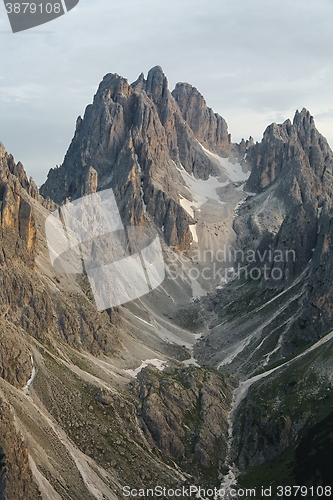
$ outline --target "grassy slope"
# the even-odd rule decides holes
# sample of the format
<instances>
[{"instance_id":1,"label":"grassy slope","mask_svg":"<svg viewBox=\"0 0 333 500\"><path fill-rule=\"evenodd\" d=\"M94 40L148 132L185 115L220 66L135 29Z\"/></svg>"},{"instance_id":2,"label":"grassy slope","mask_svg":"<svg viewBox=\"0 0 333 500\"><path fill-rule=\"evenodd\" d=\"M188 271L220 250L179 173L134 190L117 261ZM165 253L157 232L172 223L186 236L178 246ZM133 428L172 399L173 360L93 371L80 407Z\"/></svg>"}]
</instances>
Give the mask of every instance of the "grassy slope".
<instances>
[{"instance_id":1,"label":"grassy slope","mask_svg":"<svg viewBox=\"0 0 333 500\"><path fill-rule=\"evenodd\" d=\"M330 366L333 353L333 342L331 341L286 367L273 374L269 380L263 379L252 388L251 403L254 418L270 420L277 423L279 419L290 419L293 423L301 420L302 416L307 415L304 424L289 445L281 454L259 466L250 468L240 477L240 484L247 487L276 485L304 485L308 486L333 485L333 371ZM244 420L244 413L248 409L245 401L239 409L238 417ZM254 424L255 432L262 433L261 429Z\"/></svg>"}]
</instances>

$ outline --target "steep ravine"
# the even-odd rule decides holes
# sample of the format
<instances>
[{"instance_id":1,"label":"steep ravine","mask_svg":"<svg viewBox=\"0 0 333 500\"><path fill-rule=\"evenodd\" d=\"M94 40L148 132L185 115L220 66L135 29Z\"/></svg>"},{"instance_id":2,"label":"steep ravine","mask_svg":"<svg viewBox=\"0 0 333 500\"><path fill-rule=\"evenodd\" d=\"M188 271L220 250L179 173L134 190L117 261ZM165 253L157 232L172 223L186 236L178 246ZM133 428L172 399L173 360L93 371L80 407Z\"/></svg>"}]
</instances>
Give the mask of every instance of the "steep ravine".
<instances>
[{"instance_id":1,"label":"steep ravine","mask_svg":"<svg viewBox=\"0 0 333 500\"><path fill-rule=\"evenodd\" d=\"M228 447L225 464L222 472L228 471L224 476L220 487L227 492L232 488L237 488L238 481L242 486L242 474L252 465L260 463L260 458L257 456L256 461L250 462L245 466L244 460L240 460L239 449L244 449L244 442L248 438L242 429L241 421L246 418L245 414L249 411L249 407L247 403L247 396L250 390L255 396L257 384L263 379L270 379L273 374L279 373L283 374L286 368L297 366L303 358L310 360L311 365L315 360L314 356L308 357L318 349L322 355L325 344L328 344L332 348L333 330L325 336L303 352L291 359L267 371L265 371L257 375L241 381L239 385L234 391L232 400L231 409L228 415L229 429L229 434ZM303 421L299 424L292 439L297 442L298 436L305 425L309 415L307 415ZM283 446L279 452L273 452L271 457L277 456L293 442L288 440ZM248 428L247 432L250 432L254 436L256 432L260 432L260 428L254 426L254 429ZM263 443L256 450L256 454L259 455L263 452ZM267 452L265 459L261 458L261 463L265 463L269 458L269 453ZM254 404L252 393L249 402L251 408ZM271 392L271 399L278 395ZM247 449L248 457L251 453L250 449ZM225 498L233 498L227 495ZM255 487L256 485L252 483L251 486ZM265 394L269 394L267 389ZM263 401L262 396L259 400ZM271 429L272 434L275 432ZM275 410L275 414L279 413ZM271 480L275 476L271 476Z\"/></svg>"},{"instance_id":2,"label":"steep ravine","mask_svg":"<svg viewBox=\"0 0 333 500\"><path fill-rule=\"evenodd\" d=\"M55 203L41 198L34 183L0 144L0 185L1 203L0 300L2 339L0 348L5 432L9 431L16 443L15 456L11 456L4 437L2 447L2 465L22 461L25 474L1 475L3 493L13 485L22 491L13 498L38 498L37 484L45 500L97 500L122 498L122 486L126 483L142 489L159 483L170 486L184 484L218 485L224 474L223 485L229 487L282 454L310 438L309 432L331 415L333 377L331 365L332 294L331 290L333 225L331 204L333 155L326 142L315 129L314 120L306 110L296 114L293 122L269 126L260 144L242 141L241 145L232 145L225 121L209 109L197 89L182 83L170 94L164 72L158 66L132 84L115 74L106 76L83 118L79 118L73 140L62 166L51 171L41 192L60 203L100 190L112 187L119 204L118 208L126 224L154 225L162 239L165 262L176 260L176 280L168 268L165 282L152 292L124 306L98 312L86 276L67 275L54 269L50 263L45 235L45 220ZM295 250L295 260L281 261L278 266L284 276L277 282L236 277L231 283L221 275L205 279L205 251L215 254L209 265L220 263L217 254L224 245L257 252L270 248L285 252ZM136 375L149 360L167 367L163 372L148 366ZM12 408L18 433L14 437L13 423L6 405ZM241 380L232 400L235 375ZM221 263L221 272L237 262ZM213 294L195 300L209 288ZM191 351L196 337L202 337Z\"/></svg>"}]
</instances>

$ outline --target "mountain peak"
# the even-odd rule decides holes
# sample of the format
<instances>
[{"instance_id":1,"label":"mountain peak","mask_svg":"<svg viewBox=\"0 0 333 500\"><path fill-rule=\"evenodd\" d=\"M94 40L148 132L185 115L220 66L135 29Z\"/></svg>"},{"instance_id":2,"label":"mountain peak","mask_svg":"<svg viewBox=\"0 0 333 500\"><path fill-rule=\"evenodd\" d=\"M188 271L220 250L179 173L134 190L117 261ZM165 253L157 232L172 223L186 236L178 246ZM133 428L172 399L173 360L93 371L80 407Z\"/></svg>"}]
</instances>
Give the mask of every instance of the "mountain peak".
<instances>
[{"instance_id":1,"label":"mountain peak","mask_svg":"<svg viewBox=\"0 0 333 500\"><path fill-rule=\"evenodd\" d=\"M142 71L141 73L138 77L137 80L136 80L130 85L134 88L135 88L139 85L141 85L145 83L144 73Z\"/></svg>"},{"instance_id":2,"label":"mountain peak","mask_svg":"<svg viewBox=\"0 0 333 500\"><path fill-rule=\"evenodd\" d=\"M161 67L159 66L155 66L148 72L146 84L146 92L149 97L156 103L160 102L167 95L168 87L168 82L166 77Z\"/></svg>"},{"instance_id":3,"label":"mountain peak","mask_svg":"<svg viewBox=\"0 0 333 500\"><path fill-rule=\"evenodd\" d=\"M148 79L151 74L151 76L155 76L159 75L163 77L165 77L164 71L163 70L161 66L157 65L156 65L149 70L148 75Z\"/></svg>"},{"instance_id":4,"label":"mountain peak","mask_svg":"<svg viewBox=\"0 0 333 500\"><path fill-rule=\"evenodd\" d=\"M294 117L293 124L296 126L302 125L305 128L306 124L310 125L314 128L315 127L314 118L306 108L303 108L300 113L297 109Z\"/></svg>"},{"instance_id":5,"label":"mountain peak","mask_svg":"<svg viewBox=\"0 0 333 500\"><path fill-rule=\"evenodd\" d=\"M270 186L277 178L284 167L288 164L294 175L299 176L299 169L301 168L303 177L309 165L312 171L320 180L327 162L332 160L332 152L326 140L319 132L316 128L313 117L307 109L303 108L300 112L297 110L292 123L288 119L282 124L274 123L268 126L265 131L263 137L262 142L252 147L247 157L247 161L253 166L252 171L247 186L251 191L257 192ZM296 158L301 164L297 163ZM288 171L284 168L284 172Z\"/></svg>"},{"instance_id":6,"label":"mountain peak","mask_svg":"<svg viewBox=\"0 0 333 500\"><path fill-rule=\"evenodd\" d=\"M1 141L0 144L0 158L3 158L6 154L7 153L5 147Z\"/></svg>"},{"instance_id":7,"label":"mountain peak","mask_svg":"<svg viewBox=\"0 0 333 500\"><path fill-rule=\"evenodd\" d=\"M208 107L204 98L200 92L193 86L187 83L179 82L171 93L177 103L184 119L189 125L195 134L200 143L210 150L224 157L228 156L230 153L231 138L228 133L228 127L226 122L223 118Z\"/></svg>"},{"instance_id":8,"label":"mountain peak","mask_svg":"<svg viewBox=\"0 0 333 500\"><path fill-rule=\"evenodd\" d=\"M105 98L110 98L114 100L119 96L124 96L126 97L131 94L133 90L129 84L127 79L121 76L116 73L109 73L104 76L102 81L99 86L98 90L95 96L95 99L101 96Z\"/></svg>"},{"instance_id":9,"label":"mountain peak","mask_svg":"<svg viewBox=\"0 0 333 500\"><path fill-rule=\"evenodd\" d=\"M206 104L205 100L201 93L197 90L197 88L188 83L184 82L178 82L175 87L175 88L172 93L172 94L176 99L176 100L181 96L196 96L196 98Z\"/></svg>"}]
</instances>

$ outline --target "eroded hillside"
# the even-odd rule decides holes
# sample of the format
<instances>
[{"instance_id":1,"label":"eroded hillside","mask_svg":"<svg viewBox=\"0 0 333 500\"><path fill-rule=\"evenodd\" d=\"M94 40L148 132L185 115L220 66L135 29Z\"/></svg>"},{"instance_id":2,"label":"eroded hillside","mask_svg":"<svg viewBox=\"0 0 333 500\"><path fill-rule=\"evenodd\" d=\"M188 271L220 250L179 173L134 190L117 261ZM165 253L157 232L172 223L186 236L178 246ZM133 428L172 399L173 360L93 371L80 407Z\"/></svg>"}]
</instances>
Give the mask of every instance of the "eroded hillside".
<instances>
[{"instance_id":1,"label":"eroded hillside","mask_svg":"<svg viewBox=\"0 0 333 500\"><path fill-rule=\"evenodd\" d=\"M331 439L331 365L330 361L332 318L331 271L332 152L306 109L296 113L294 121L268 127L261 143L254 144L252 139L233 144L224 119L209 109L200 93L189 84L178 84L172 93L161 68L157 67L131 84L117 74L106 75L84 117L77 120L75 135L61 166L51 170L40 194L32 179L28 180L21 162L17 163L0 145L1 236L0 277L1 341L0 345L2 425L0 489L4 499L120 499L124 485L139 488L196 484L211 486L271 482L278 471L285 482L302 480L311 465L301 456L305 449L315 453L323 439ZM62 204L112 188L124 226L152 227L160 240L165 269L165 281L147 294L125 304L98 312L87 274L64 273L52 266L45 231L45 219ZM315 476L326 482L326 469L318 465ZM332 458L328 446L324 445L325 457ZM16 446L9 452L9 440Z\"/></svg>"}]
</instances>

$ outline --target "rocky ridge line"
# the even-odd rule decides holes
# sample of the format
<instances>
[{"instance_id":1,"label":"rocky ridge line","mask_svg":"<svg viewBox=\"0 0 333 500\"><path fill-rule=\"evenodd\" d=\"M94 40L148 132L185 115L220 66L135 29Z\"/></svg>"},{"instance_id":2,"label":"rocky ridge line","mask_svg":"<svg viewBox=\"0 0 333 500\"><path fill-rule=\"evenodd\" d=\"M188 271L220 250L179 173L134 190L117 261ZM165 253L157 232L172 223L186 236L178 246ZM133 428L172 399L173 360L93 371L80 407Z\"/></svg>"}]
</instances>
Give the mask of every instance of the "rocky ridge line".
<instances>
[{"instance_id":1,"label":"rocky ridge line","mask_svg":"<svg viewBox=\"0 0 333 500\"><path fill-rule=\"evenodd\" d=\"M100 85L91 105L87 106L84 116L77 119L75 134L61 166L50 171L46 182L41 188L41 194L59 203L78 197L90 190L113 188L118 201L121 214L126 224L142 224L149 216L163 232L164 239L168 245L178 249L187 249L193 239L188 225L193 222L188 214L180 205L180 195L184 188L184 182L179 172L182 168L197 178L205 179L218 173L216 165L205 153L199 143L225 157L231 155L231 141L225 120L206 106L204 99L195 88L186 84L178 84L175 90L170 94L167 80L161 68L157 66L150 70L146 80L142 74L131 86L126 79L116 74L107 74ZM94 174L93 185L89 185L89 179L93 170Z\"/></svg>"}]
</instances>

